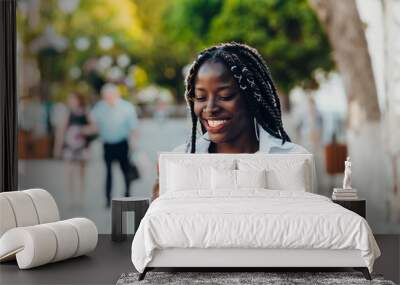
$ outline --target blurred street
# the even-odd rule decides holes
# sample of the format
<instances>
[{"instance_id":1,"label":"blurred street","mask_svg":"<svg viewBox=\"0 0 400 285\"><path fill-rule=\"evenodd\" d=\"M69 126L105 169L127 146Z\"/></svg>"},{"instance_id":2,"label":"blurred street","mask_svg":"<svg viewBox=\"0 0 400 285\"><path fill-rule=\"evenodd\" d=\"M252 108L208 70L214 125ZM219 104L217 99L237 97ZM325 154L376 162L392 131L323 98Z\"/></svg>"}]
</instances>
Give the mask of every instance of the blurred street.
<instances>
[{"instance_id":1,"label":"blurred street","mask_svg":"<svg viewBox=\"0 0 400 285\"><path fill-rule=\"evenodd\" d=\"M331 198L333 187L342 187L344 163L349 155L352 162L352 187L358 190L359 197L367 201L367 220L374 233L400 233L400 81L398 76L399 64L399 0L368 0L342 1L327 8L311 3L319 1L260 1L258 6L249 1L218 1L100 0L96 1L66 0L26 0L17 2L16 24L17 38L18 147L19 189L44 188L53 194L59 206L62 218L85 216L95 221L101 233L110 233L111 209L106 209L105 186L107 169L103 160L103 146L99 139L92 141L96 132L109 144L106 152L109 162L116 159L124 166L124 176L116 162L112 167L114 175L108 175L108 186L113 183L113 198L125 195L124 179L129 173L127 145L121 138L126 138L130 143L137 115L140 119L139 136L133 155L142 177L131 185L131 196L150 198L156 174L157 152L170 150L188 140L191 129L183 96L186 89L184 80L190 71L190 65L201 50L212 43L241 42L255 48L265 60L280 98L283 124L292 141L304 147L314 155L317 180L317 193ZM123 99L116 110L98 106L114 106L116 98ZM245 66L251 58L239 58ZM121 112L122 105L129 109L128 113ZM128 213L129 226L134 215Z\"/></svg>"},{"instance_id":2,"label":"blurred street","mask_svg":"<svg viewBox=\"0 0 400 285\"><path fill-rule=\"evenodd\" d=\"M20 160L20 166L19 185L20 189L35 188L43 188L52 193L59 207L61 216L64 219L82 216L92 219L98 227L100 233L111 233L111 210L105 208L104 186L105 180L105 166L103 162L103 150L101 142L97 140L90 145L90 157L86 168L85 183L85 190L83 194L71 193L68 189L69 182L66 174L64 161L52 159L34 160ZM131 183L131 196L142 197L150 197L156 176L156 168L157 152L168 151L187 140L192 123L184 119L168 119L164 121L153 119L145 119L140 122L140 133L138 145L134 155L134 159L140 169L141 179ZM318 154L317 159L317 175L319 179L319 193L329 196L329 189L334 185L341 185L341 176L334 178L329 177L323 172L322 154ZM122 197L124 190L122 174L118 164L114 162L113 171L115 177L113 185L113 197ZM289 123L285 123L290 133L294 133Z\"/></svg>"},{"instance_id":3,"label":"blurred street","mask_svg":"<svg viewBox=\"0 0 400 285\"><path fill-rule=\"evenodd\" d=\"M52 193L60 209L61 218L64 219L82 216L93 220L96 224L100 233L111 233L111 208L106 210L105 205L104 185L105 181L105 166L103 162L103 150L101 142L97 140L90 145L90 157L87 165L85 179L85 192L81 195L76 192L72 195L68 189L69 182L66 174L64 161L52 159L34 160L20 160L19 167L19 189L38 188L43 188ZM144 119L140 121L138 146L135 152L134 159L140 169L141 179L133 182L131 186L131 196L150 198L156 175L157 152L170 151L175 147L185 142L189 135L191 124L189 120L183 119ZM314 152L317 170L318 194L331 197L333 187L341 187L343 175L330 176L326 173L322 146L313 149L300 141L295 135L293 124L288 116L284 116L284 124L293 141L303 145L310 151ZM114 179L113 184L113 197L122 197L124 193L123 177L119 166L116 162L113 166ZM375 226L375 231L381 233L394 232L400 232L400 227L389 223L380 223ZM133 232L133 214L128 214L128 232ZM367 193L359 188L361 197L366 197Z\"/></svg>"},{"instance_id":4,"label":"blurred street","mask_svg":"<svg viewBox=\"0 0 400 285\"><path fill-rule=\"evenodd\" d=\"M68 189L67 176L65 170L65 163L61 160L19 160L19 189L36 188L42 188L48 190L54 197L59 207L61 218L64 219L82 216L93 220L96 224L100 233L111 233L111 208L106 210L104 189L105 177L105 167L102 156L102 144L97 140L90 145L90 158L87 165L85 184L85 192L81 197L78 195L72 196ZM157 152L171 150L176 146L185 142L191 125L183 119L170 119L163 122L156 120L142 120L140 124L140 139L135 156L135 160L138 164L142 178L132 183L131 188L131 196L144 197L150 197L156 174L156 168ZM119 165L113 164L113 170L115 177L113 185L113 197L122 197L124 191L123 180Z\"/></svg>"}]
</instances>

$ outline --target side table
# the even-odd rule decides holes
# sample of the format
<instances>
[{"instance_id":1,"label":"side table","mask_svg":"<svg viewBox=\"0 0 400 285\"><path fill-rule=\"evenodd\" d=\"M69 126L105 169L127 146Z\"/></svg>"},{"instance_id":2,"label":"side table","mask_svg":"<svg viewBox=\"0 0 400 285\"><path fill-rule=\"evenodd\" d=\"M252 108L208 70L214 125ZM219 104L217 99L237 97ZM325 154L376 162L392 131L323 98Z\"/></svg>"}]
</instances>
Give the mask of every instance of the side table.
<instances>
[{"instance_id":1,"label":"side table","mask_svg":"<svg viewBox=\"0 0 400 285\"><path fill-rule=\"evenodd\" d=\"M366 218L366 201L365 199L347 200L333 200L335 199L331 200L335 203L336 203L347 209L356 213L361 216L361 217Z\"/></svg>"},{"instance_id":2,"label":"side table","mask_svg":"<svg viewBox=\"0 0 400 285\"><path fill-rule=\"evenodd\" d=\"M134 197L124 197L120 198L112 198L112 241L122 241L126 240L127 236L126 231L126 215L123 213L133 211L135 212L135 233L138 228L141 220L144 216L149 206L150 202L150 198Z\"/></svg>"}]
</instances>

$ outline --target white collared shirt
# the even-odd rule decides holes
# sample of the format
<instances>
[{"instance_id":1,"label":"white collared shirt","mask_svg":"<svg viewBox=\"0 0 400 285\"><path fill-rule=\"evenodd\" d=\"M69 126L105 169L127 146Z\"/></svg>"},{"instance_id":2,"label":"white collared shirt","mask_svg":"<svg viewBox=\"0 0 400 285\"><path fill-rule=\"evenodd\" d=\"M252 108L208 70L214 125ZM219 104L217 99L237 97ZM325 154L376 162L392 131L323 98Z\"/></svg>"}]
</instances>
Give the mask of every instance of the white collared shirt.
<instances>
[{"instance_id":1,"label":"white collared shirt","mask_svg":"<svg viewBox=\"0 0 400 285\"><path fill-rule=\"evenodd\" d=\"M260 132L259 139L260 137L259 146L259 150L255 153L284 154L307 154L309 153L306 149L299 145L289 142L285 142L282 146L282 140L274 137L271 135L260 126L259 127ZM196 140L196 153L208 153L208 151L210 144L208 133L206 133L202 136ZM190 141L177 147L172 151L179 153L190 153L191 145Z\"/></svg>"}]
</instances>

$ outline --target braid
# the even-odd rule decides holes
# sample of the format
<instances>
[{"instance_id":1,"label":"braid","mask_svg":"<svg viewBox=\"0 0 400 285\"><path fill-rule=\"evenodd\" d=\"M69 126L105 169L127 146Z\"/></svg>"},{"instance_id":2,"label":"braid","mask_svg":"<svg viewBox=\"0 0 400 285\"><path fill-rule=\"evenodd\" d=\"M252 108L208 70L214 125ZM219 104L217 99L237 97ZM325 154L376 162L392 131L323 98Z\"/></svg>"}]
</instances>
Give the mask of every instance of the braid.
<instances>
[{"instance_id":1,"label":"braid","mask_svg":"<svg viewBox=\"0 0 400 285\"><path fill-rule=\"evenodd\" d=\"M253 74L257 79L257 83L262 84L260 89L264 91L264 93L260 101L271 115L273 115L275 123L277 129L274 134L270 131L265 128L262 123L264 120L259 121L263 128L267 131L274 136L282 139L282 144L286 141L290 141L290 139L283 127L283 124L281 118L281 112L280 101L278 96L267 65L263 59L256 50L248 46L236 43L226 44L226 49L233 53L237 53L250 68L254 71ZM266 106L272 106L274 111L272 111Z\"/></svg>"},{"instance_id":2,"label":"braid","mask_svg":"<svg viewBox=\"0 0 400 285\"><path fill-rule=\"evenodd\" d=\"M193 123L192 126L191 143L191 149L190 153L195 153L196 149L196 140L197 124L197 120L198 120L194 112L194 107L192 106L190 109L191 116L192 122ZM193 105L193 101L190 103Z\"/></svg>"},{"instance_id":3,"label":"braid","mask_svg":"<svg viewBox=\"0 0 400 285\"><path fill-rule=\"evenodd\" d=\"M268 66L262 57L257 51L257 50L248 46L244 45L242 45L243 50L239 49L239 53L241 51L250 56L253 55L257 63L257 66L261 68L259 69L264 75L267 80L268 86L267 90L271 90L275 100L274 104L279 115L279 131L283 140L282 145L286 141L291 141L290 138L286 132L283 127L281 116L281 107L279 98L277 94L277 91L273 82L271 74Z\"/></svg>"},{"instance_id":4,"label":"braid","mask_svg":"<svg viewBox=\"0 0 400 285\"><path fill-rule=\"evenodd\" d=\"M188 74L185 81L186 85L185 97L190 110L191 117L192 123L191 146L191 153L195 153L196 149L196 141L197 123L198 119L194 111L194 94L195 78L200 67L200 66L212 56L212 51L216 50L216 46L211 48L207 49L202 52L198 55L197 60L194 61L191 66Z\"/></svg>"},{"instance_id":5,"label":"braid","mask_svg":"<svg viewBox=\"0 0 400 285\"><path fill-rule=\"evenodd\" d=\"M271 90L277 105L277 110L279 111L279 115L281 115L281 109L279 97L278 97L276 88L272 80L272 77L268 66L265 61L262 57L257 51L257 50L247 46L243 45L243 50L239 50L239 52L242 52L250 57L253 56L256 61L257 65L259 68L259 70L265 77L267 79L268 89ZM265 84L264 80L262 82Z\"/></svg>"},{"instance_id":6,"label":"braid","mask_svg":"<svg viewBox=\"0 0 400 285\"><path fill-rule=\"evenodd\" d=\"M252 74L242 62L236 54L225 52L221 52L221 56L224 61L230 68L232 75L236 79L241 92L245 94L244 98L250 110L258 120L261 124L263 128L273 135L279 137L279 133L263 122L266 120L262 120L260 114L258 106L261 102L263 105L262 97L262 93L255 82L254 78ZM270 121L275 121L275 118L269 115L276 113L276 111L267 104L264 105L267 110L265 113Z\"/></svg>"},{"instance_id":7,"label":"braid","mask_svg":"<svg viewBox=\"0 0 400 285\"><path fill-rule=\"evenodd\" d=\"M227 66L237 83L244 98L250 113L254 116L263 129L273 136L282 139L282 144L291 140L284 129L281 116L281 110L280 101L268 67L261 55L254 49L246 45L237 43L225 43L207 49L201 52L192 64L188 75L186 79L186 89L185 96L190 110L192 122L191 149L191 153L195 153L195 148L197 124L198 119L194 112L194 93L195 79L200 66L207 61L220 61Z\"/></svg>"}]
</instances>

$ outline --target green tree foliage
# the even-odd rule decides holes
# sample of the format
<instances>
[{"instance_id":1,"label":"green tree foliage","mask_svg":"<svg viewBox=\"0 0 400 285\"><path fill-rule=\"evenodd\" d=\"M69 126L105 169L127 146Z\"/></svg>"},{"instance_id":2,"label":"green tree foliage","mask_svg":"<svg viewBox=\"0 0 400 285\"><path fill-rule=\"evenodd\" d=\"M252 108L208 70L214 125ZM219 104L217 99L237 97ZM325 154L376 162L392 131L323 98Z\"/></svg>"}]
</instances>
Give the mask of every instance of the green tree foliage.
<instances>
[{"instance_id":1,"label":"green tree foliage","mask_svg":"<svg viewBox=\"0 0 400 285\"><path fill-rule=\"evenodd\" d=\"M198 0L177 0L168 2L159 13L159 18L153 18L153 24L158 25L153 36L158 39L154 44L158 49L147 49L152 53L161 51L162 55L156 55L147 67L150 74L158 74L161 66L171 65L176 71L170 82L176 84L183 79L180 69L194 59L195 54L205 47L221 42L236 41L246 43L258 49L269 65L276 83L281 91L287 93L295 86L310 88L316 87L313 73L318 69L328 71L334 67L331 58L329 45L317 19L305 0L290 1L278 0L227 0L223 1L215 0L206 1ZM138 4L138 11L140 16L142 5ZM169 82L160 81L165 84ZM158 81L157 77L153 78Z\"/></svg>"},{"instance_id":2,"label":"green tree foliage","mask_svg":"<svg viewBox=\"0 0 400 285\"><path fill-rule=\"evenodd\" d=\"M213 21L209 39L213 42L234 40L247 43L257 48L269 64L276 82L285 93L295 86L300 84L304 87L314 87L313 72L319 68L326 71L332 69L333 65L330 54L330 48L326 38L313 12L308 5L307 1L257 0L242 1L238 0L231 0L226 2L220 15Z\"/></svg>"},{"instance_id":3,"label":"green tree foliage","mask_svg":"<svg viewBox=\"0 0 400 285\"><path fill-rule=\"evenodd\" d=\"M37 1L38 17L39 21L35 26L31 26L30 13L19 13L17 17L18 21L18 29L21 40L26 47L24 57L33 57L37 60L42 80L48 84L52 84L53 89L52 96L58 97L57 90L63 92L65 98L68 88L74 89L78 83L86 82L93 86L93 75L84 73L89 59L104 56L111 56L114 66L117 55L126 54L135 63L141 47L146 38L138 20L136 5L132 0L81 0L77 8L70 13L63 12L59 7L57 0ZM66 47L60 51L50 46L44 47L33 53L30 48L33 43L45 35L46 31L49 27L60 37L66 40ZM102 49L99 45L99 41L103 36L112 39L112 46L108 49ZM78 49L76 45L77 40L86 38L89 44L85 49ZM81 74L78 78L72 79L69 74L72 67L80 70Z\"/></svg>"},{"instance_id":4,"label":"green tree foliage","mask_svg":"<svg viewBox=\"0 0 400 285\"><path fill-rule=\"evenodd\" d=\"M270 66L274 79L280 90L286 93L298 85L309 88L316 87L313 74L318 68L327 71L333 68L329 46L320 26L306 0L287 1L283 0L151 0L81 0L76 10L71 13L62 12L59 8L56 0L40 1L40 23L34 27L30 25L29 14L19 15L18 21L20 37L26 47L24 57L36 57L41 71L41 78L52 84L57 85L59 90L66 90L65 86L84 81L96 86L85 72L89 59L111 56L114 65L117 57L122 54L127 54L133 63L141 68L149 82L153 82L172 90L179 100L183 100L183 68L193 61L199 51L213 44L230 41L236 41L246 43L258 49ZM49 26L60 36L67 40L68 46L65 50L44 49L34 54L30 53L30 44L43 35ZM98 42L104 36L113 38L113 47L105 50L100 48ZM90 45L85 49L78 49L75 42L82 37L89 39ZM72 79L69 72L75 69L81 71L81 77Z\"/></svg>"},{"instance_id":5,"label":"green tree foliage","mask_svg":"<svg viewBox=\"0 0 400 285\"><path fill-rule=\"evenodd\" d=\"M188 55L189 50L186 46L185 41L177 42L173 37L174 32L169 29L170 24L168 18L177 14L173 11L174 1L146 0L135 0L135 3L138 8L138 17L144 32L148 36L143 42L139 54L139 64L145 68L150 80L162 86L168 87L176 96L179 100L183 100L183 83L182 68L187 64L190 59ZM190 54L192 56L193 50Z\"/></svg>"}]
</instances>

